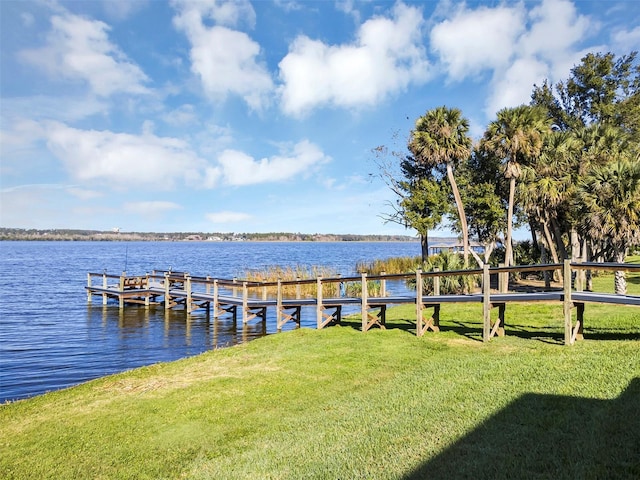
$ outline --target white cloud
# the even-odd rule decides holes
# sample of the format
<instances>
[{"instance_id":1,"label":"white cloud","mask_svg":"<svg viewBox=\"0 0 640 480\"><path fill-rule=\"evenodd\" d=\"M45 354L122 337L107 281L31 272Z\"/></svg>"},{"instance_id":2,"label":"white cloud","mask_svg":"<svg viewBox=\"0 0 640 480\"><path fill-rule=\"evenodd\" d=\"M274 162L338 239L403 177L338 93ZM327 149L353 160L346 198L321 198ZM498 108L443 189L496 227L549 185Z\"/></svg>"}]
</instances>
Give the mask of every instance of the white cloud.
<instances>
[{"instance_id":1,"label":"white cloud","mask_svg":"<svg viewBox=\"0 0 640 480\"><path fill-rule=\"evenodd\" d=\"M241 96L252 109L261 109L269 102L268 94L273 90L273 82L265 66L259 63L260 45L243 32L220 25L209 27L205 26L205 19L210 19L222 24L235 25L241 19L247 20L251 23L255 23L255 13L248 2L215 2L181 1L174 4L180 12L174 17L174 25L186 34L191 44L191 71L200 78L204 90L208 97L215 101L222 101L230 94Z\"/></svg>"},{"instance_id":2,"label":"white cloud","mask_svg":"<svg viewBox=\"0 0 640 480\"><path fill-rule=\"evenodd\" d=\"M235 223L249 220L253 217L250 215L242 212L224 211L219 211L221 212L208 213L205 215L206 219L212 223L219 224Z\"/></svg>"},{"instance_id":3,"label":"white cloud","mask_svg":"<svg viewBox=\"0 0 640 480\"><path fill-rule=\"evenodd\" d=\"M540 85L547 76L548 72L548 65L533 58L523 58L517 60L493 82L492 88L493 92L487 100L486 109L488 115L491 115L501 109L507 107L512 107L527 103L530 98L534 83Z\"/></svg>"},{"instance_id":4,"label":"white cloud","mask_svg":"<svg viewBox=\"0 0 640 480\"><path fill-rule=\"evenodd\" d=\"M51 17L52 30L47 34L47 44L41 48L20 51L20 56L23 60L40 68L57 77L87 82L94 93L101 96L109 96L116 93L143 94L149 91L144 85L149 79L137 65L129 61L125 54L108 39L109 26L101 21L91 20L68 13Z\"/></svg>"},{"instance_id":5,"label":"white cloud","mask_svg":"<svg viewBox=\"0 0 640 480\"><path fill-rule=\"evenodd\" d=\"M52 122L47 125L45 134L48 148L62 161L69 172L76 179L83 182L102 181L118 187L152 187L158 189L172 188L179 180L189 185L197 185L201 180L201 173L206 163L196 155L184 141L175 138L159 137L149 133L138 136L125 133L116 133L109 131L88 131L72 128L57 122Z\"/></svg>"},{"instance_id":6,"label":"white cloud","mask_svg":"<svg viewBox=\"0 0 640 480\"><path fill-rule=\"evenodd\" d=\"M353 107L374 105L382 101L390 94L404 90L410 83L424 83L429 77L429 66L423 46L421 29L424 23L421 10L397 2L393 9L391 18L375 17L362 24L353 43L345 45L329 45L302 35L297 37L290 46L289 53L279 62L280 74L283 84L281 88L282 108L286 113L296 116L303 115L314 108L327 105L342 107Z\"/></svg>"},{"instance_id":7,"label":"white cloud","mask_svg":"<svg viewBox=\"0 0 640 480\"><path fill-rule=\"evenodd\" d=\"M539 84L547 77L552 83L568 76L570 68L578 62L584 52L579 46L597 26L588 17L578 14L574 4L567 0L544 0L527 12L522 4L511 6L502 5L495 7L481 6L472 10L463 5L451 13L450 17L435 25L431 32L431 49L436 52L449 78L456 81L486 73L491 76L485 108L487 116L491 117L499 109L529 102L534 82Z\"/></svg>"},{"instance_id":8,"label":"white cloud","mask_svg":"<svg viewBox=\"0 0 640 480\"><path fill-rule=\"evenodd\" d=\"M67 188L68 193L77 198L81 200L90 200L95 198L99 198L103 196L103 193L93 190L86 189L74 187Z\"/></svg>"},{"instance_id":9,"label":"white cloud","mask_svg":"<svg viewBox=\"0 0 640 480\"><path fill-rule=\"evenodd\" d=\"M628 52L633 50L637 50L640 43L640 25L631 30L619 30L614 33L612 37L613 41L620 50L624 52Z\"/></svg>"},{"instance_id":10,"label":"white cloud","mask_svg":"<svg viewBox=\"0 0 640 480\"><path fill-rule=\"evenodd\" d=\"M286 180L300 174L308 174L315 167L330 160L316 145L305 140L296 144L290 152L268 158L264 158L258 161L245 153L235 150L225 150L219 157L220 168L210 172L210 181L216 181L221 177L226 184L238 186L281 181Z\"/></svg>"},{"instance_id":11,"label":"white cloud","mask_svg":"<svg viewBox=\"0 0 640 480\"><path fill-rule=\"evenodd\" d=\"M203 19L212 20L217 24L234 27L242 23L246 24L251 28L255 27L256 15L251 3L247 0L175 0L171 3L176 9L180 11L180 22L186 22L195 25L201 24Z\"/></svg>"},{"instance_id":12,"label":"white cloud","mask_svg":"<svg viewBox=\"0 0 640 480\"><path fill-rule=\"evenodd\" d=\"M518 47L519 54L523 56L536 55L553 62L559 59L563 59L586 34L591 25L587 17L578 14L575 6L572 2L565 0L544 0L541 4L531 10L528 15L532 26L520 39Z\"/></svg>"},{"instance_id":13,"label":"white cloud","mask_svg":"<svg viewBox=\"0 0 640 480\"><path fill-rule=\"evenodd\" d=\"M94 115L101 114L109 110L109 105L105 100L94 97L90 98L61 95L57 96L34 95L26 97L20 97L2 98L2 104L1 113L3 122L12 123L23 120L24 115L28 115L31 120L51 119L66 122L74 122Z\"/></svg>"},{"instance_id":14,"label":"white cloud","mask_svg":"<svg viewBox=\"0 0 640 480\"><path fill-rule=\"evenodd\" d=\"M182 207L178 204L168 201L142 201L138 202L128 202L123 205L124 212L133 213L145 216L153 216L170 211L181 209Z\"/></svg>"},{"instance_id":15,"label":"white cloud","mask_svg":"<svg viewBox=\"0 0 640 480\"><path fill-rule=\"evenodd\" d=\"M473 10L467 9L463 4L452 17L434 26L431 31L430 38L431 49L438 54L440 61L445 67L450 78L458 81L486 70L502 67L508 63L514 52L515 41L524 30L525 12L521 6L501 6L493 8L483 6Z\"/></svg>"},{"instance_id":16,"label":"white cloud","mask_svg":"<svg viewBox=\"0 0 640 480\"><path fill-rule=\"evenodd\" d=\"M163 115L162 117L165 122L175 126L183 126L199 122L196 114L194 106L190 104L185 104Z\"/></svg>"},{"instance_id":17,"label":"white cloud","mask_svg":"<svg viewBox=\"0 0 640 480\"><path fill-rule=\"evenodd\" d=\"M124 20L132 16L139 11L147 7L149 0L121 1L107 0L103 0L102 3L105 13L112 18L116 20Z\"/></svg>"}]
</instances>

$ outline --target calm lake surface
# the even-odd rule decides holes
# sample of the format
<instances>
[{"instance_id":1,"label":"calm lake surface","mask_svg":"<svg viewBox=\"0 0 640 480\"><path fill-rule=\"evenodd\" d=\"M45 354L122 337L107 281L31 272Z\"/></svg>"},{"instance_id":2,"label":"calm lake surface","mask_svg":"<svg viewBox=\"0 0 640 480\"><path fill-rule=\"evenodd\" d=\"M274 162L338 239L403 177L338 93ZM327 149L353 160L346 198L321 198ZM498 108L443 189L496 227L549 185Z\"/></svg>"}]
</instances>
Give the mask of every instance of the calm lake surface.
<instances>
[{"instance_id":1,"label":"calm lake surface","mask_svg":"<svg viewBox=\"0 0 640 480\"><path fill-rule=\"evenodd\" d=\"M275 331L275 312L270 310L265 332L260 322L243 326L240 319L235 326L231 319L214 319L203 311L197 311L188 317L182 308L166 312L162 307L147 310L133 306L120 311L115 302L104 307L98 296L89 305L85 289L88 271L118 274L124 270L133 275L159 270L187 271L194 275L208 275L219 278L242 277L245 271L273 266L329 266L344 275L354 275L356 262L393 257L419 255L420 247L417 242L167 242L0 242L0 403L24 398L63 388L102 376L157 362L174 360L217 348L241 343ZM315 328L315 310L303 310L302 326Z\"/></svg>"}]
</instances>

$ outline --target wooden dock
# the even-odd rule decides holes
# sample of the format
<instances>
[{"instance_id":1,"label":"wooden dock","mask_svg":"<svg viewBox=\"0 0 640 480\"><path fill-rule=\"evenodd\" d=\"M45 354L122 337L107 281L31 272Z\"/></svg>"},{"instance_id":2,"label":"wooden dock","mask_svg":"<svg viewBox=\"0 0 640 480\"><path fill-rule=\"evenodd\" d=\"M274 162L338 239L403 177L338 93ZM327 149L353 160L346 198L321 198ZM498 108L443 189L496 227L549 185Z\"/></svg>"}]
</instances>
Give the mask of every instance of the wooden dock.
<instances>
[{"instance_id":1,"label":"wooden dock","mask_svg":"<svg viewBox=\"0 0 640 480\"><path fill-rule=\"evenodd\" d=\"M428 331L439 331L440 310L443 304L470 302L483 305L483 342L504 334L506 305L510 303L556 302L564 308L564 343L570 345L583 338L585 303L601 303L640 306L640 296L616 295L583 291L581 279L585 270L620 270L640 272L640 265L629 264L573 263L567 260L562 264L552 264L505 267L490 267L486 265L481 269L384 275L362 275L353 277L321 278L306 280L267 282L251 282L243 280L193 276L186 272L158 271L139 276L131 276L126 274L88 273L87 296L90 303L95 296L101 296L104 305L111 299L116 299L121 309L130 304L162 306L166 309L181 307L190 313L199 309L211 310L214 318L230 314L235 321L240 315L244 324L257 319L266 323L268 309L275 309L278 332L288 322L301 323L302 309L315 309L317 329L341 322L343 306L355 307L361 311L363 333L374 327L385 328L387 308L392 305L416 304L416 335L421 336ZM523 293L508 292L508 274L562 270L563 288L554 290L541 289ZM440 295L440 281L444 276L476 275L482 279L480 293ZM415 279L416 295L386 295L386 281ZM344 295L325 297L324 293L330 284L352 282L360 284L360 296ZM315 284L315 297L302 297L299 286ZM378 281L381 285L379 296L369 296L367 284L371 281ZM423 282L429 278L433 283L433 295L423 295ZM294 285L298 293L292 298L283 296L283 288ZM491 289L491 278L496 275L499 280L497 289ZM497 319L492 322L491 311L494 307L498 309ZM577 315L574 323L572 312L575 307ZM575 274L575 290L571 285ZM275 288L275 296L267 293Z\"/></svg>"}]
</instances>

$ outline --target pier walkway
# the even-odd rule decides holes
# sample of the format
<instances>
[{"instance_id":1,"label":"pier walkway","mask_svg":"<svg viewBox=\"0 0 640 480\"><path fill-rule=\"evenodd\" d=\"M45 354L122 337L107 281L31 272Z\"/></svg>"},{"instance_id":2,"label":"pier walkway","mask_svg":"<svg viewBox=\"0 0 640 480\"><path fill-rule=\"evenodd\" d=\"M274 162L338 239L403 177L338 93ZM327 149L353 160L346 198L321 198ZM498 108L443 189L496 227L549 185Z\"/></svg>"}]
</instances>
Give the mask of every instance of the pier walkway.
<instances>
[{"instance_id":1,"label":"pier walkway","mask_svg":"<svg viewBox=\"0 0 640 480\"><path fill-rule=\"evenodd\" d=\"M483 306L483 341L489 341L492 337L504 335L506 305L510 303L553 302L563 306L564 320L564 343L570 345L583 338L585 303L601 303L640 306L640 296L609 294L583 291L585 271L625 271L640 272L640 264L573 263L567 260L562 264L552 264L503 267L490 267L486 265L481 269L425 272L419 271L407 274L377 275L363 274L359 276L271 282L252 282L243 280L193 276L186 272L156 271L141 276L117 275L102 273L88 273L87 295L90 303L94 296L101 296L104 305L111 299L117 299L120 309L131 303L147 306L157 305L169 309L180 306L190 313L199 309L211 309L214 318L224 315L231 315L235 321L240 315L244 324L256 319L267 322L267 309L275 309L278 331L289 321L301 324L302 308L315 309L317 329L341 322L343 307L350 306L360 310L363 333L374 327L385 328L387 307L394 305L413 303L416 307L416 335L421 336L428 331L439 331L440 311L443 305L453 303L476 303ZM536 288L524 293L508 292L508 275L562 271L563 285L561 289ZM440 294L440 282L445 276L473 275L480 281L481 287L479 293L463 294ZM414 281L417 289L414 295L387 295L386 282L391 280ZM348 283L358 284L359 296L347 296L341 287ZM380 282L379 294L373 297L368 294L370 282ZM311 285L316 296L306 297L301 294L302 285ZM430 281L432 294L422 295L424 281ZM283 295L284 288L295 289L296 295ZM491 289L491 279L497 277L498 289ZM498 309L497 319L492 320L491 309ZM325 297L326 291L339 293ZM571 313L576 308L575 322Z\"/></svg>"}]
</instances>

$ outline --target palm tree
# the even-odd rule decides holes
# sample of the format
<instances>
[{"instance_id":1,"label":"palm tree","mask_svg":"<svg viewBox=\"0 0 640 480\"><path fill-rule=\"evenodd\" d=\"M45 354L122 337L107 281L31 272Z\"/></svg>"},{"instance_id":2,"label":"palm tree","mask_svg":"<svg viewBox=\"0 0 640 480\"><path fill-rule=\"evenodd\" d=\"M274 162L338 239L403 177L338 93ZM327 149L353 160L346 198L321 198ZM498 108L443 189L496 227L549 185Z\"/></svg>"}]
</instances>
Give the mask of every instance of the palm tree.
<instances>
[{"instance_id":1,"label":"palm tree","mask_svg":"<svg viewBox=\"0 0 640 480\"><path fill-rule=\"evenodd\" d=\"M408 147L417 161L431 168L441 169L445 167L448 180L451 186L460 222L463 239L464 267L468 267L469 246L467 222L461 198L453 172L454 166L471 155L472 140L468 135L469 123L459 109L442 106L428 111L425 115L418 118L410 137Z\"/></svg>"},{"instance_id":2,"label":"palm tree","mask_svg":"<svg viewBox=\"0 0 640 480\"><path fill-rule=\"evenodd\" d=\"M543 108L522 105L514 108L506 108L498 112L497 117L488 127L483 139L486 148L505 161L504 172L505 178L509 180L509 193L506 244L506 260L507 265L513 264L512 236L514 203L516 181L521 175L521 164L525 164L540 154L543 144L544 135L550 131L550 120L546 117Z\"/></svg>"},{"instance_id":3,"label":"palm tree","mask_svg":"<svg viewBox=\"0 0 640 480\"><path fill-rule=\"evenodd\" d=\"M596 167L578 183L578 202L584 229L591 238L605 246L605 257L618 263L623 263L629 246L640 242L640 155L631 160L625 159L623 154L617 160L602 166ZM615 290L617 294L626 294L626 281L624 271L615 271Z\"/></svg>"}]
</instances>

